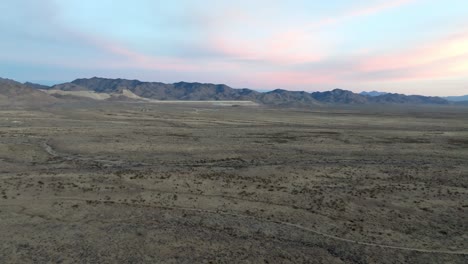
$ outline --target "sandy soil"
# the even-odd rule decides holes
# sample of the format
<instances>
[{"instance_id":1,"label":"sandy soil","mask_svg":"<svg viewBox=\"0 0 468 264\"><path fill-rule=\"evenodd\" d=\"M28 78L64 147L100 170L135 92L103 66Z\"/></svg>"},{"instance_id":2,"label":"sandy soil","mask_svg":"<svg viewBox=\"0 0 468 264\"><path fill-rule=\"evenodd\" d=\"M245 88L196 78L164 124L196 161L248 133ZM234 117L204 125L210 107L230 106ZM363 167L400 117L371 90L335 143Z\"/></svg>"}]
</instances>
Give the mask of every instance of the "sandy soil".
<instances>
[{"instance_id":1,"label":"sandy soil","mask_svg":"<svg viewBox=\"0 0 468 264\"><path fill-rule=\"evenodd\" d=\"M236 107L187 104L105 103L87 107L74 105L38 110L4 109L0 111L0 256L1 263L468 263L468 108L441 107L433 108L320 108L312 110L274 109L240 106Z\"/></svg>"}]
</instances>

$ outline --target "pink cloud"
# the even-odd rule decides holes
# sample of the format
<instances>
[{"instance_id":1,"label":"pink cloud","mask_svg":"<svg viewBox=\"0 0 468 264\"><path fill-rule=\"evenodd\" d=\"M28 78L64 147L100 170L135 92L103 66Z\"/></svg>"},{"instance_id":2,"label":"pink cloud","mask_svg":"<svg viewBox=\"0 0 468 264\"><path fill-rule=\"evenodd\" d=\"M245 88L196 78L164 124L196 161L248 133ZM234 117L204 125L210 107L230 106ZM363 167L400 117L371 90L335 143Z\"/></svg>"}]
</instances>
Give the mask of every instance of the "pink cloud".
<instances>
[{"instance_id":1,"label":"pink cloud","mask_svg":"<svg viewBox=\"0 0 468 264\"><path fill-rule=\"evenodd\" d=\"M385 77L369 78L367 82L389 82L414 81L444 79L457 78L464 77L468 76L467 71L468 73L468 55L463 56L451 58L425 65L422 67L416 67L396 70L394 76Z\"/></svg>"},{"instance_id":2,"label":"pink cloud","mask_svg":"<svg viewBox=\"0 0 468 264\"><path fill-rule=\"evenodd\" d=\"M276 71L260 73L254 76L258 85L265 85L269 87L303 87L309 85L335 85L339 83L383 83L432 80L440 79L468 77L468 32L452 35L426 44L422 43L416 46L388 54L376 55L370 55L366 52L362 52L351 59L342 60L341 66L334 66L325 60L320 62L317 69L308 71Z\"/></svg>"},{"instance_id":3,"label":"pink cloud","mask_svg":"<svg viewBox=\"0 0 468 264\"><path fill-rule=\"evenodd\" d=\"M229 39L221 37L216 37L211 40L212 49L221 54L234 60L257 61L268 63L272 65L284 65L318 61L323 58L323 53L312 51L314 46L317 46L309 35L298 32L291 31L274 35L267 38L251 40L239 39Z\"/></svg>"},{"instance_id":4,"label":"pink cloud","mask_svg":"<svg viewBox=\"0 0 468 264\"><path fill-rule=\"evenodd\" d=\"M406 71L405 78L416 79L457 76L461 75L465 75L468 68L468 60L465 59L468 57L468 33L455 35L427 44L422 44L419 46L391 54L372 56L359 63L356 70L362 72Z\"/></svg>"},{"instance_id":5,"label":"pink cloud","mask_svg":"<svg viewBox=\"0 0 468 264\"><path fill-rule=\"evenodd\" d=\"M282 32L262 38L253 39L229 38L224 37L224 33L220 35L214 34L209 42L214 51L223 55L228 59L222 62L216 60L196 62L184 59L169 57L152 56L137 51L119 43L92 35L64 29L68 35L72 35L80 40L93 46L102 51L116 56L110 61L95 62L100 65L110 68L140 68L148 70L167 70L191 72L196 72L201 70L220 69L239 71L243 68L239 61L246 61L259 62L272 67L317 62L326 59L327 47L309 32L303 28L299 28ZM336 18L328 18L316 24L323 25L333 23L337 23L349 18L373 14L391 8L412 2L415 0L397 0L357 10L352 10ZM246 13L236 10L225 13L234 20L246 17ZM309 77L304 79L311 80Z\"/></svg>"},{"instance_id":6,"label":"pink cloud","mask_svg":"<svg viewBox=\"0 0 468 264\"><path fill-rule=\"evenodd\" d=\"M309 72L303 72L281 71L277 71L275 72L265 72L254 74L252 77L254 84L260 87L298 87L300 91L305 89L299 87L302 87L312 85L325 85L323 84L332 85L337 81L332 74L328 74L328 75Z\"/></svg>"},{"instance_id":7,"label":"pink cloud","mask_svg":"<svg viewBox=\"0 0 468 264\"><path fill-rule=\"evenodd\" d=\"M215 34L210 41L213 50L235 60L260 61L276 65L286 65L316 62L325 59L333 43L325 43L314 34L309 31L311 27L315 28L338 23L351 18L371 15L393 8L414 2L417 0L397 0L395 1L388 1L372 6L359 9L351 10L335 17L328 17L310 25L300 26L294 29L288 30L262 38L250 39L235 37L224 37L224 33L220 36Z\"/></svg>"},{"instance_id":8,"label":"pink cloud","mask_svg":"<svg viewBox=\"0 0 468 264\"><path fill-rule=\"evenodd\" d=\"M393 1L386 1L382 3L376 5L354 10L350 12L346 15L343 17L355 17L366 16L381 12L390 9L394 8L411 3L417 1L415 0L397 0Z\"/></svg>"},{"instance_id":9,"label":"pink cloud","mask_svg":"<svg viewBox=\"0 0 468 264\"><path fill-rule=\"evenodd\" d=\"M133 67L147 69L152 69L184 71L192 71L196 69L193 65L190 65L181 60L173 58L164 58L146 55L133 50L115 41L111 41L87 34L73 32L77 36L83 41L94 46L99 49L105 52L122 57L125 60L120 60L118 59L113 62L108 64L108 68L117 67Z\"/></svg>"},{"instance_id":10,"label":"pink cloud","mask_svg":"<svg viewBox=\"0 0 468 264\"><path fill-rule=\"evenodd\" d=\"M230 62L220 61L193 61L188 58L184 59L173 57L169 57L153 56L142 53L132 49L114 40L106 39L90 34L63 29L67 36L73 40L89 46L111 56L104 56L104 59L93 59L91 66L89 60L80 63L79 61L65 62L60 58L55 61L49 60L48 64L61 65L68 67L76 67L89 68L90 66L107 69L136 69L162 71L189 72L196 72L213 71L222 69L228 71L237 71L242 68L238 65Z\"/></svg>"}]
</instances>

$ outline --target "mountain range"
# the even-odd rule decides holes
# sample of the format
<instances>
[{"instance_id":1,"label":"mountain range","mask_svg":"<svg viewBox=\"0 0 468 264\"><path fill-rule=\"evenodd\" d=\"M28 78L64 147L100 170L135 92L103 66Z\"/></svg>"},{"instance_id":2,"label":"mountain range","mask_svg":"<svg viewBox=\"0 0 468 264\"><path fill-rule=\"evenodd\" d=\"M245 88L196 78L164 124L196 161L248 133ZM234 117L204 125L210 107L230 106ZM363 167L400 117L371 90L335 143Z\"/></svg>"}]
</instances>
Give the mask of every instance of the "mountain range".
<instances>
[{"instance_id":1,"label":"mountain range","mask_svg":"<svg viewBox=\"0 0 468 264\"><path fill-rule=\"evenodd\" d=\"M158 82L144 82L136 80L116 79L94 77L90 78L77 79L71 82L50 86L40 85L28 82L23 84L7 79L0 79L0 102L11 96L17 96L19 101L27 101L28 98L36 102L43 102L50 103L65 98L77 99L86 97L96 100L141 100L145 101L156 100L171 101L175 100L194 101L250 101L260 104L276 106L297 107L302 107L333 104L434 104L443 105L451 103L444 98L415 95L408 95L389 93L372 92L359 94L340 89L322 92L291 91L280 89L267 92L260 92L249 89L235 89L223 84L196 83L182 82L170 84Z\"/></svg>"},{"instance_id":2,"label":"mountain range","mask_svg":"<svg viewBox=\"0 0 468 264\"><path fill-rule=\"evenodd\" d=\"M463 95L465 96L453 96L445 97L443 98L449 101L456 102L464 102L462 101L468 102L468 95Z\"/></svg>"},{"instance_id":3,"label":"mountain range","mask_svg":"<svg viewBox=\"0 0 468 264\"><path fill-rule=\"evenodd\" d=\"M450 102L468 103L468 95L465 95L461 96L454 96L443 97L441 98L445 99ZM388 94L387 92L383 92L377 91L373 90L375 91L369 91L371 92L364 91L358 94L360 94L366 96L371 96L371 97L383 95Z\"/></svg>"},{"instance_id":4,"label":"mountain range","mask_svg":"<svg viewBox=\"0 0 468 264\"><path fill-rule=\"evenodd\" d=\"M385 92L374 91L366 92L368 91L364 91L358 94L366 96L373 96L371 97L378 96L388 94Z\"/></svg>"},{"instance_id":5,"label":"mountain range","mask_svg":"<svg viewBox=\"0 0 468 264\"><path fill-rule=\"evenodd\" d=\"M9 79L0 78L0 106L22 106L26 105L31 106L54 103L60 101L55 97L51 96L47 94L29 86Z\"/></svg>"}]
</instances>

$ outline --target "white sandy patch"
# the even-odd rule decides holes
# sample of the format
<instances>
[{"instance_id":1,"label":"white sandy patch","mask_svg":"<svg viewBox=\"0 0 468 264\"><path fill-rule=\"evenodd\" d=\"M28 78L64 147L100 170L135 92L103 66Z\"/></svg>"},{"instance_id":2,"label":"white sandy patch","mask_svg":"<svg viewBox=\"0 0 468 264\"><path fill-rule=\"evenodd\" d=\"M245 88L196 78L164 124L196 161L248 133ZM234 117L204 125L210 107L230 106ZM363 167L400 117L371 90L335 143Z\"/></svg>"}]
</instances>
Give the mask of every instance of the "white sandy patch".
<instances>
[{"instance_id":1,"label":"white sandy patch","mask_svg":"<svg viewBox=\"0 0 468 264\"><path fill-rule=\"evenodd\" d=\"M71 91L53 90L40 90L48 94L70 95L74 96L83 97L89 98L97 100L105 100L110 98L111 96L110 94L104 93L97 93L93 91Z\"/></svg>"}]
</instances>

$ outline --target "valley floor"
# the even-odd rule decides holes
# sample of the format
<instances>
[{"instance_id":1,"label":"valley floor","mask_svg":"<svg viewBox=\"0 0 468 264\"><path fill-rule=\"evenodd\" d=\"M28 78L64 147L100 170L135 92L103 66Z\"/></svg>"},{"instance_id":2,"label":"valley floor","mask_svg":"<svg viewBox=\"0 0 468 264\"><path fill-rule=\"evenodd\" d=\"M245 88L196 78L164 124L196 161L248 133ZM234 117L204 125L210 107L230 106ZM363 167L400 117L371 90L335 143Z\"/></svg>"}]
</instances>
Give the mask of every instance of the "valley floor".
<instances>
[{"instance_id":1,"label":"valley floor","mask_svg":"<svg viewBox=\"0 0 468 264\"><path fill-rule=\"evenodd\" d=\"M242 106L211 106L184 104L105 103L87 107L71 105L37 110L17 109L0 109L0 263L335 263L468 263L468 108L445 107L389 108L373 109L369 106L341 108L320 108L312 110L276 109Z\"/></svg>"}]
</instances>

